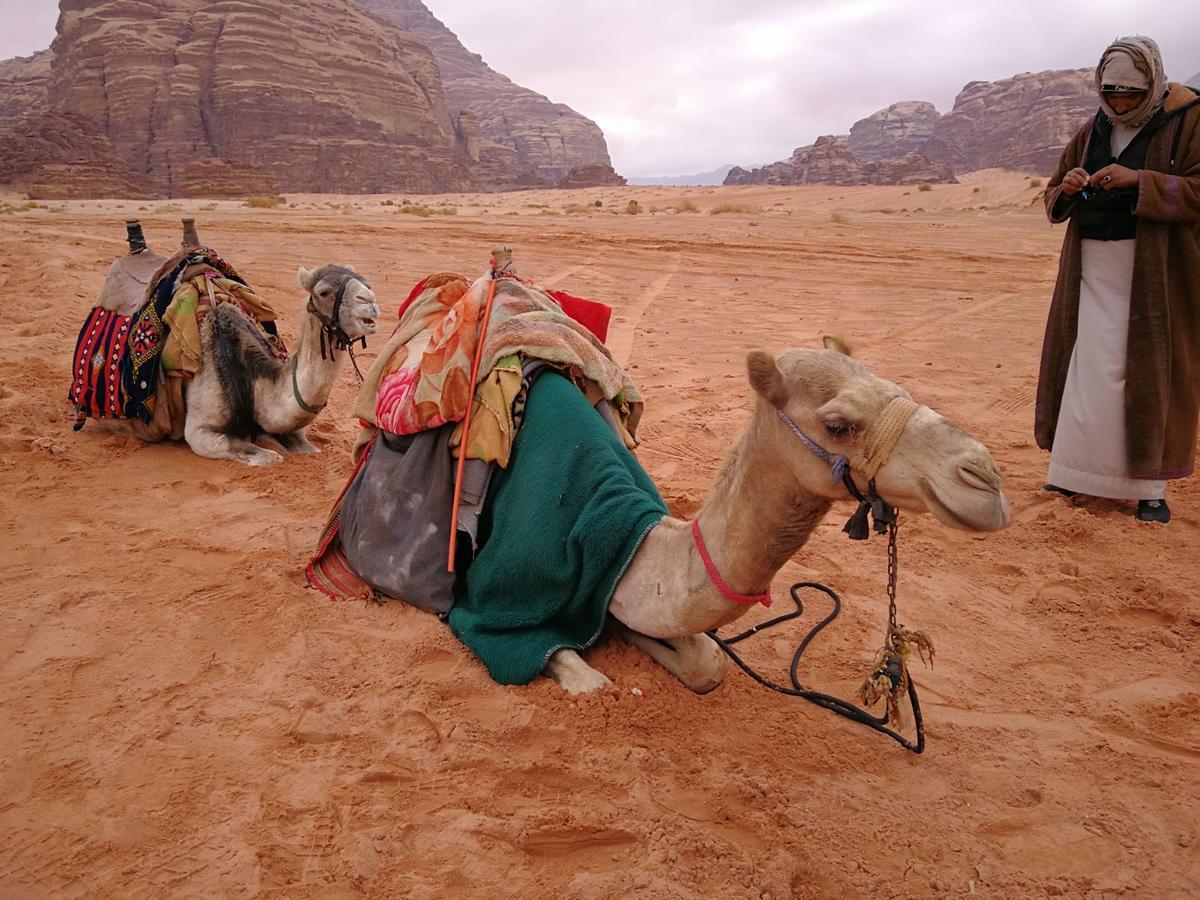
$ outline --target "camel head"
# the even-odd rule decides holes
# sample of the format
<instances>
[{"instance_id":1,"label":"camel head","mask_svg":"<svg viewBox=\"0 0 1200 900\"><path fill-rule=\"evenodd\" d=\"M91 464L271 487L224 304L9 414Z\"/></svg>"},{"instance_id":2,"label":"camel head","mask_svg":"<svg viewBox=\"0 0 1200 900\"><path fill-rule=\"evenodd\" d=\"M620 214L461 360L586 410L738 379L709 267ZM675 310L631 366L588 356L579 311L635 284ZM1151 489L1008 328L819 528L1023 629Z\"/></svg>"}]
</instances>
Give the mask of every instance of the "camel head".
<instances>
[{"instance_id":1,"label":"camel head","mask_svg":"<svg viewBox=\"0 0 1200 900\"><path fill-rule=\"evenodd\" d=\"M808 438L834 457L846 457L860 490L868 488L864 460L879 433L870 431L886 408L910 410L909 395L899 387L873 374L864 364L850 356L846 345L835 339L826 339L826 350L788 350L777 359L764 351L752 351L747 358L749 381L761 399L752 426L775 449L793 476L806 491L835 500L849 497L845 484L831 476L831 465L807 447L777 411L781 412ZM894 506L908 511L929 512L947 525L971 531L996 531L1008 524L1010 513L997 464L983 445L945 417L922 405L896 427L904 429L874 476L878 494Z\"/></svg>"},{"instance_id":2,"label":"camel head","mask_svg":"<svg viewBox=\"0 0 1200 900\"><path fill-rule=\"evenodd\" d=\"M337 265L326 265L314 270L300 268L297 273L300 284L309 293L309 308L327 327L331 325L341 330L350 342L376 333L379 310L375 295L366 279L350 268Z\"/></svg>"}]
</instances>

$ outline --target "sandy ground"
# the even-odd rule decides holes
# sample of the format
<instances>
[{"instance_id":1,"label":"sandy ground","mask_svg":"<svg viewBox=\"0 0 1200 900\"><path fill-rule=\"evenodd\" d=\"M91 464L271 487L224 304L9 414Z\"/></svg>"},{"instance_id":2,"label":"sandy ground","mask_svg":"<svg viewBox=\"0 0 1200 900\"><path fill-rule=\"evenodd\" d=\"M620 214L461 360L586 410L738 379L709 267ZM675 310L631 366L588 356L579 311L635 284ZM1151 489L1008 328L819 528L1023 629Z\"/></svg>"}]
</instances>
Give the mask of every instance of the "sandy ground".
<instances>
[{"instance_id":1,"label":"sandy ground","mask_svg":"<svg viewBox=\"0 0 1200 900\"><path fill-rule=\"evenodd\" d=\"M1041 494L1046 459L1030 439L1037 361L1061 232L1045 224L1027 179L983 174L960 185L913 188L630 189L425 198L294 197L274 211L221 203L69 202L0 215L0 597L0 895L24 897L132 896L925 897L1183 897L1200 893L1200 562L1200 479L1170 485L1176 520L1167 528L1136 523L1127 504ZM747 349L812 346L829 330L852 338L866 362L981 438L997 456L1016 515L1005 533L974 537L910 515L901 530L901 620L934 636L937 668L918 672L931 745L921 758L818 708L766 691L735 671L715 694L695 697L635 650L612 640L588 656L615 684L598 694L571 699L545 678L523 688L498 687L438 620L407 607L332 603L305 587L301 569L348 468L354 383L348 370L311 435L325 452L261 471L195 457L184 445L144 446L91 426L73 435L65 396L71 347L109 261L123 251L123 218L139 214L153 245L172 248L182 212L198 215L201 235L275 302L290 336L301 316L296 266L351 262L371 277L390 318L415 280L435 270L481 274L493 243L511 242L522 274L615 306L611 346L650 397L639 456L677 515L693 513L750 406L743 361ZM848 543L839 507L774 585L817 577L844 594L846 613L809 653L808 682L848 696L868 665L885 623L883 542ZM747 655L781 677L802 629L765 636ZM443 214L397 215L405 199ZM719 203L748 205L751 211L712 215ZM643 214L617 214L635 198Z\"/></svg>"}]
</instances>

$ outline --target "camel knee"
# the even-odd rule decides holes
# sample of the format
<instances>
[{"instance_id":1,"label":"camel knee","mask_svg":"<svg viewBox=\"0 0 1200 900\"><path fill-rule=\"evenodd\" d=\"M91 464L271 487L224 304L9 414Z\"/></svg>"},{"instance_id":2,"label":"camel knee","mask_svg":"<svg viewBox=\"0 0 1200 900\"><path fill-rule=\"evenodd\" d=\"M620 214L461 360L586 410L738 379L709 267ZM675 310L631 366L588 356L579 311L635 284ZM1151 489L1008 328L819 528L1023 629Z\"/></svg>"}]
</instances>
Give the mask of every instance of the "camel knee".
<instances>
[{"instance_id":1,"label":"camel knee","mask_svg":"<svg viewBox=\"0 0 1200 900\"><path fill-rule=\"evenodd\" d=\"M667 641L675 648L679 657L680 669L676 674L689 689L697 693L706 693L715 689L722 682L727 666L727 658L715 642L706 635L702 634Z\"/></svg>"}]
</instances>

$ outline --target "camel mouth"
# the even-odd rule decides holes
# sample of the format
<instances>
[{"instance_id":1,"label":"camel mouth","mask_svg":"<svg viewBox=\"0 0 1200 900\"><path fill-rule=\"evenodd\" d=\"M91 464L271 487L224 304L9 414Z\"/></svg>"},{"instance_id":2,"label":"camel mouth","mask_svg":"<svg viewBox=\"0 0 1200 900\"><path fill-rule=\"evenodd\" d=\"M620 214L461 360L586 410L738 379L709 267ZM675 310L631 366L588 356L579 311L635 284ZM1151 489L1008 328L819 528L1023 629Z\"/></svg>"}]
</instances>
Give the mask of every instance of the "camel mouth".
<instances>
[{"instance_id":1,"label":"camel mouth","mask_svg":"<svg viewBox=\"0 0 1200 900\"><path fill-rule=\"evenodd\" d=\"M955 491L955 500L951 502L941 496L932 481L927 478L920 478L920 488L927 506L934 516L946 524L962 530L978 532L988 532L999 531L1008 525L1011 517L1011 510L1003 491L980 480L980 486L964 485Z\"/></svg>"}]
</instances>

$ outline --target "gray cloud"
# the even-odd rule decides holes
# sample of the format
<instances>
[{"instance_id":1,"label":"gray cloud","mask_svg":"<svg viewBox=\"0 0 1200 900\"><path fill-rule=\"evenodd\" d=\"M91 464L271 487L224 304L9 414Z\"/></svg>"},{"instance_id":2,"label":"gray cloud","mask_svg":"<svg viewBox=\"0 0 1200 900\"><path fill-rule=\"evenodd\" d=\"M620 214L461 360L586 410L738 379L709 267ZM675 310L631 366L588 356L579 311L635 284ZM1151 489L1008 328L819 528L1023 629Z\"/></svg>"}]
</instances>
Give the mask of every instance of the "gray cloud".
<instances>
[{"instance_id":1,"label":"gray cloud","mask_svg":"<svg viewBox=\"0 0 1200 900\"><path fill-rule=\"evenodd\" d=\"M617 170L632 176L705 171L726 163L749 164L777 161L821 134L847 132L853 121L899 100L929 100L945 113L967 81L1003 79L1024 71L1092 66L1107 43L1120 34L1145 33L1159 40L1169 77L1183 79L1200 69L1200 18L1176 0L1063 0L1054 4L1029 0L920 0L573 0L514 0L501 6L482 0L425 0L433 12L496 70L593 118L604 129ZM0 0L0 59L48 46L57 14L53 0Z\"/></svg>"}]
</instances>

